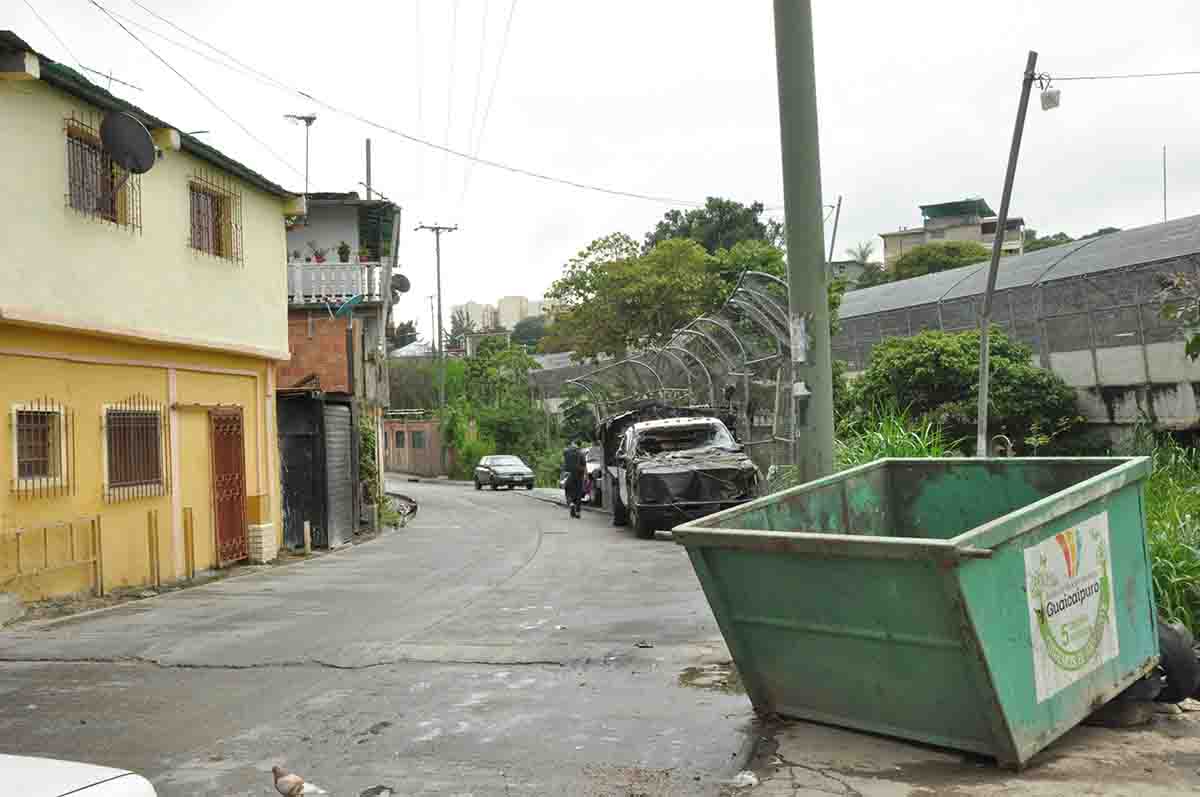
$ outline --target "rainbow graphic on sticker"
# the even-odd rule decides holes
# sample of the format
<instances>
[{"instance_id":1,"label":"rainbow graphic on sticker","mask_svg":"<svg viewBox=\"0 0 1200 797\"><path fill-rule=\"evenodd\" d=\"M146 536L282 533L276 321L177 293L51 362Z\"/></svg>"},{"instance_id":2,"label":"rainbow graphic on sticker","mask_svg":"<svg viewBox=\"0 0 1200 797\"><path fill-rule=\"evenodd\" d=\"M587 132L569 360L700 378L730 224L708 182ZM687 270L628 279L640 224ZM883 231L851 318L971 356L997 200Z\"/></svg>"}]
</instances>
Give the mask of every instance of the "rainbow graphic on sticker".
<instances>
[{"instance_id":1,"label":"rainbow graphic on sticker","mask_svg":"<svg viewBox=\"0 0 1200 797\"><path fill-rule=\"evenodd\" d=\"M1066 566L1068 578L1073 578L1077 575L1083 541L1081 536L1075 528L1056 535L1056 541L1063 554Z\"/></svg>"}]
</instances>

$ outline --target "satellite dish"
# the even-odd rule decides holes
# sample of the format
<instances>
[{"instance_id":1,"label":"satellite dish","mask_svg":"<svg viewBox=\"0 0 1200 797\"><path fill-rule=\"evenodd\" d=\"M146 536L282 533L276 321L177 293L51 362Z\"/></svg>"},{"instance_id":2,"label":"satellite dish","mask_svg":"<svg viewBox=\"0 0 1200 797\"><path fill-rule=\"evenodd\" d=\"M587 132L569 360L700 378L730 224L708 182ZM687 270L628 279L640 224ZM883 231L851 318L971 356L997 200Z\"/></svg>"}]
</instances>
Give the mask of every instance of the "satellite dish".
<instances>
[{"instance_id":1,"label":"satellite dish","mask_svg":"<svg viewBox=\"0 0 1200 797\"><path fill-rule=\"evenodd\" d=\"M411 284L409 278L403 274L396 274L392 276L391 284L392 289L400 293L407 293L411 288Z\"/></svg>"},{"instance_id":2,"label":"satellite dish","mask_svg":"<svg viewBox=\"0 0 1200 797\"><path fill-rule=\"evenodd\" d=\"M148 172L155 163L156 151L151 135L145 126L133 116L126 112L112 113L106 114L100 129L100 135L103 148L115 163L131 174L142 174Z\"/></svg>"}]
</instances>

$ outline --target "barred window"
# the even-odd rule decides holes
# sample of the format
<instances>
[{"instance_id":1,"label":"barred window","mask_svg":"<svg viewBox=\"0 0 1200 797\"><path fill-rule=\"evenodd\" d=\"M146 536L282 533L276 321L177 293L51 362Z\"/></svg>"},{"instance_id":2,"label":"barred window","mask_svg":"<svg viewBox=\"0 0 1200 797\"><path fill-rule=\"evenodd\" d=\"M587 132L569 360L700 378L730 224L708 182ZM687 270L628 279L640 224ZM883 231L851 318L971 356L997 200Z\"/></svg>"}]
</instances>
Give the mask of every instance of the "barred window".
<instances>
[{"instance_id":1,"label":"barred window","mask_svg":"<svg viewBox=\"0 0 1200 797\"><path fill-rule=\"evenodd\" d=\"M66 199L69 207L90 217L139 231L141 227L140 208L140 176L129 173L115 163L101 145L96 120L73 114L65 120L68 183Z\"/></svg>"},{"instance_id":2,"label":"barred window","mask_svg":"<svg viewBox=\"0 0 1200 797\"><path fill-rule=\"evenodd\" d=\"M12 490L19 498L64 495L73 491L74 449L73 426L73 412L49 398L13 406L11 415L13 464Z\"/></svg>"},{"instance_id":3,"label":"barred window","mask_svg":"<svg viewBox=\"0 0 1200 797\"><path fill-rule=\"evenodd\" d=\"M105 497L109 501L165 494L169 486L167 461L168 435L164 407L142 396L135 396L120 404L107 406L104 413Z\"/></svg>"},{"instance_id":4,"label":"barred window","mask_svg":"<svg viewBox=\"0 0 1200 797\"><path fill-rule=\"evenodd\" d=\"M243 262L241 212L241 195L232 179L206 173L193 176L189 184L190 226L189 246L200 252L237 263Z\"/></svg>"}]
</instances>

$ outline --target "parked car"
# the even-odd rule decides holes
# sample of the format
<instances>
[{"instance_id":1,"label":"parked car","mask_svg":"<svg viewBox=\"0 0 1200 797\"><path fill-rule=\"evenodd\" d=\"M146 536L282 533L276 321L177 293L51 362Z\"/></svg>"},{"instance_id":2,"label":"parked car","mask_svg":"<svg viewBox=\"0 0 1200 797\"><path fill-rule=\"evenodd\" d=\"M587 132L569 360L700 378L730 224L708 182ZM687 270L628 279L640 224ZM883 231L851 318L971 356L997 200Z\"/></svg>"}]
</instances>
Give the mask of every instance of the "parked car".
<instances>
[{"instance_id":1,"label":"parked car","mask_svg":"<svg viewBox=\"0 0 1200 797\"><path fill-rule=\"evenodd\" d=\"M535 479L533 471L518 457L511 455L491 455L482 457L474 472L475 490L481 490L486 483L494 490L506 485L510 490L515 486L522 486L532 491Z\"/></svg>"},{"instance_id":2,"label":"parked car","mask_svg":"<svg viewBox=\"0 0 1200 797\"><path fill-rule=\"evenodd\" d=\"M735 506L755 497L761 480L759 471L720 419L713 417L677 417L637 422L625 429L615 453L616 469L613 498L613 523L617 526L632 522L641 538L651 537L656 529L668 529L682 522Z\"/></svg>"},{"instance_id":3,"label":"parked car","mask_svg":"<svg viewBox=\"0 0 1200 797\"><path fill-rule=\"evenodd\" d=\"M146 778L128 771L84 763L44 758L0 754L0 793L25 797L63 797L68 794L77 797L156 797L155 789Z\"/></svg>"}]
</instances>

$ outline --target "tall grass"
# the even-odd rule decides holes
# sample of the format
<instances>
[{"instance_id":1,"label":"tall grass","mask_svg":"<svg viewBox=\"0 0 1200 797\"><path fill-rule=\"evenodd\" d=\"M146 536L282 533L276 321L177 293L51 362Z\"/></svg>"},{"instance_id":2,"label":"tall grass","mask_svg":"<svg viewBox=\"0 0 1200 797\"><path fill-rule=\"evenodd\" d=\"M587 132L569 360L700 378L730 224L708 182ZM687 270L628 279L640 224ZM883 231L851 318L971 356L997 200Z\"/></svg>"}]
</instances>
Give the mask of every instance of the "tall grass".
<instances>
[{"instance_id":1,"label":"tall grass","mask_svg":"<svg viewBox=\"0 0 1200 797\"><path fill-rule=\"evenodd\" d=\"M1168 435L1156 435L1146 426L1139 426L1121 453L1150 456L1153 464L1152 473L1145 487L1145 499L1148 547L1151 558L1153 586L1160 615L1170 621L1183 623L1196 634L1200 629L1200 451L1184 446Z\"/></svg>"},{"instance_id":2,"label":"tall grass","mask_svg":"<svg viewBox=\"0 0 1200 797\"><path fill-rule=\"evenodd\" d=\"M835 461L840 470L888 457L903 458L909 457L930 458L958 456L962 440L948 440L941 426L930 420L914 418L905 410L892 405L877 404L869 412L846 419L839 425L835 439Z\"/></svg>"}]
</instances>

